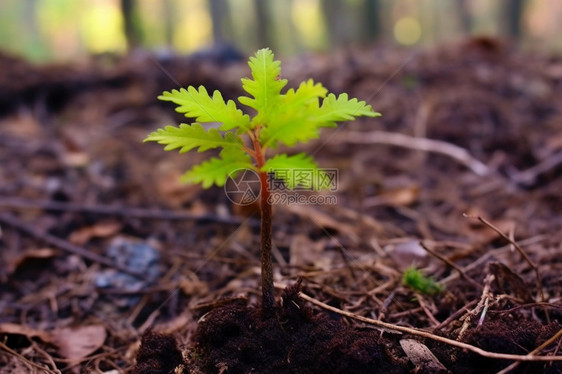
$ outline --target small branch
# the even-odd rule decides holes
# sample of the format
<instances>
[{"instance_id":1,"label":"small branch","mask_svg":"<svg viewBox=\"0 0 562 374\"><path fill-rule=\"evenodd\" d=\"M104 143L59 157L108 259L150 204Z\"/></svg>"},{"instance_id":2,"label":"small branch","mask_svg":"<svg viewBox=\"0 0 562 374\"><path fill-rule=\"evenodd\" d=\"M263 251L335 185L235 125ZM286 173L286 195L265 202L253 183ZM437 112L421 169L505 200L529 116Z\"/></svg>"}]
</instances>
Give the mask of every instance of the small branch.
<instances>
[{"instance_id":1,"label":"small branch","mask_svg":"<svg viewBox=\"0 0 562 374\"><path fill-rule=\"evenodd\" d=\"M518 184L525 185L530 185L534 183L539 175L548 171L556 167L562 163L562 151L553 155L539 163L523 171L511 176L510 179L514 182Z\"/></svg>"},{"instance_id":2,"label":"small branch","mask_svg":"<svg viewBox=\"0 0 562 374\"><path fill-rule=\"evenodd\" d=\"M553 343L559 338L562 336L562 329L560 329L557 333L540 345L529 353L531 355L535 355L541 351L549 345ZM519 362L515 362L510 365L504 369L498 372L497 374L505 374L509 373L518 366Z\"/></svg>"},{"instance_id":3,"label":"small branch","mask_svg":"<svg viewBox=\"0 0 562 374\"><path fill-rule=\"evenodd\" d=\"M59 371L54 371L43 367L29 360L3 343L1 341L0 344L0 349L4 350L10 354L16 357L26 364L31 366L42 372L49 374L56 374L61 372Z\"/></svg>"},{"instance_id":4,"label":"small branch","mask_svg":"<svg viewBox=\"0 0 562 374\"><path fill-rule=\"evenodd\" d=\"M460 275L460 276L479 289L482 289L482 285L477 282L466 274L463 270L454 263L448 259L440 255L434 251L428 248L423 241L420 241L420 246L430 254L443 262L457 271Z\"/></svg>"},{"instance_id":5,"label":"small branch","mask_svg":"<svg viewBox=\"0 0 562 374\"><path fill-rule=\"evenodd\" d=\"M114 261L91 252L84 248L72 244L62 239L41 231L34 227L6 213L0 213L0 223L3 223L31 236L46 243L59 248L65 251L85 258L91 261L113 268L117 269L122 272L132 275L138 278L145 278L144 274L136 272L118 264Z\"/></svg>"},{"instance_id":6,"label":"small branch","mask_svg":"<svg viewBox=\"0 0 562 374\"><path fill-rule=\"evenodd\" d=\"M479 176L486 176L492 173L490 169L483 163L470 155L466 149L447 142L425 138L419 138L397 133L378 131L372 132L351 132L345 135L345 141L356 144L373 144L377 143L398 146L423 151L437 153L447 156L454 159L464 165Z\"/></svg>"},{"instance_id":7,"label":"small branch","mask_svg":"<svg viewBox=\"0 0 562 374\"><path fill-rule=\"evenodd\" d=\"M472 300L472 301L461 308L454 313L450 315L447 319L434 328L434 331L442 329L453 321L455 320L464 313L469 312L470 308L477 304L478 300Z\"/></svg>"},{"instance_id":8,"label":"small branch","mask_svg":"<svg viewBox=\"0 0 562 374\"><path fill-rule=\"evenodd\" d=\"M137 208L122 206L86 205L53 201L39 200L30 200L18 198L0 198L0 207L13 210L26 209L39 209L57 211L87 213L146 219L155 219L179 221L184 220L205 221L236 225L242 224L242 221L234 218L224 218L213 215L197 215L181 212Z\"/></svg>"},{"instance_id":9,"label":"small branch","mask_svg":"<svg viewBox=\"0 0 562 374\"><path fill-rule=\"evenodd\" d=\"M562 361L562 356L536 356L532 354L521 355L491 352L487 351L475 346L443 337L421 330L393 324L365 317L336 308L315 299L301 292L299 296L303 299L322 308L346 317L354 319L382 328L401 332L434 340L462 349L468 350L484 357L499 359L519 361L538 361L543 362L558 361Z\"/></svg>"},{"instance_id":10,"label":"small branch","mask_svg":"<svg viewBox=\"0 0 562 374\"><path fill-rule=\"evenodd\" d=\"M537 286L540 297L542 302L546 302L546 297L544 293L542 285L541 278L538 266L534 263L518 243L505 234L498 228L488 221L479 215L476 219L497 233L505 240L511 244L521 255L529 265L533 269L535 273ZM549 314L547 309L545 307L545 311L547 319L550 322ZM464 214L465 217L470 218L475 218L468 215Z\"/></svg>"},{"instance_id":11,"label":"small branch","mask_svg":"<svg viewBox=\"0 0 562 374\"><path fill-rule=\"evenodd\" d=\"M429 307L420 293L416 292L415 294L417 300L420 305L420 306L428 318L431 323L432 323L434 327L440 325L440 323L429 309Z\"/></svg>"},{"instance_id":12,"label":"small branch","mask_svg":"<svg viewBox=\"0 0 562 374\"><path fill-rule=\"evenodd\" d=\"M536 307L551 308L555 309L560 310L562 311L562 304L558 305L552 303L544 302L533 302L535 303L531 303L518 305L509 309L498 310L496 311L491 311L491 313L511 313L518 310L526 308L532 308Z\"/></svg>"},{"instance_id":13,"label":"small branch","mask_svg":"<svg viewBox=\"0 0 562 374\"><path fill-rule=\"evenodd\" d=\"M465 319L458 335L457 340L461 340L469 326L473 316L477 315L483 310L484 306L487 302L488 298L492 296L490 293L491 284L494 279L494 275L488 274L484 280L484 287L481 295L480 300L474 309L468 313ZM479 326L483 321L483 317L479 321ZM480 315L484 316L484 314Z\"/></svg>"},{"instance_id":14,"label":"small branch","mask_svg":"<svg viewBox=\"0 0 562 374\"><path fill-rule=\"evenodd\" d=\"M538 271L538 267L530 258L526 253L514 240L504 233L498 228L484 218L479 216L475 218L500 235L504 239L514 246L521 255L533 270ZM466 214L465 217L474 218Z\"/></svg>"}]
</instances>

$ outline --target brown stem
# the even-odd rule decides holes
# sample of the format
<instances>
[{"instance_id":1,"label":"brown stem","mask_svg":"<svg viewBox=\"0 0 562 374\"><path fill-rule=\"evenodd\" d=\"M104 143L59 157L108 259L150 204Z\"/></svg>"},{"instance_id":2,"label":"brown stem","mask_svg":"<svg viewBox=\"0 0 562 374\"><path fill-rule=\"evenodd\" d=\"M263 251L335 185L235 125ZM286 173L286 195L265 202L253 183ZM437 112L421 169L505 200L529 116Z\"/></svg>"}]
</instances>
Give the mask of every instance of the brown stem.
<instances>
[{"instance_id":1,"label":"brown stem","mask_svg":"<svg viewBox=\"0 0 562 374\"><path fill-rule=\"evenodd\" d=\"M262 287L262 310L264 318L274 314L274 308L275 298L273 276L272 253L272 244L271 240L272 230L272 206L270 200L270 193L267 172L261 170L265 163L265 149L261 147L257 134L251 134L256 162L260 180L260 207L261 219L260 242L260 254Z\"/></svg>"},{"instance_id":2,"label":"brown stem","mask_svg":"<svg viewBox=\"0 0 562 374\"><path fill-rule=\"evenodd\" d=\"M260 196L261 222L260 241L261 245L260 256L261 267L262 287L262 308L264 316L273 315L274 305L274 286L273 277L272 254L272 244L271 240L272 230L272 206L270 200L270 194L266 172L260 172L261 192Z\"/></svg>"}]
</instances>

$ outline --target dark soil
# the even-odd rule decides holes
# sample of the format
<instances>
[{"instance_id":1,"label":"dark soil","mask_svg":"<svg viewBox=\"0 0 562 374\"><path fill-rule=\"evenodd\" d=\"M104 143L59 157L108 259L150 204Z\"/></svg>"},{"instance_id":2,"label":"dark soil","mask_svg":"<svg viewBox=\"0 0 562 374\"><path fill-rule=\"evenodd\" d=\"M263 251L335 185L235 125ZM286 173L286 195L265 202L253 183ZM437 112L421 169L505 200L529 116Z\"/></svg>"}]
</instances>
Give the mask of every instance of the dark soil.
<instances>
[{"instance_id":1,"label":"dark soil","mask_svg":"<svg viewBox=\"0 0 562 374\"><path fill-rule=\"evenodd\" d=\"M537 347L562 328L560 322L553 322L544 326L540 322L527 320L517 321L510 319L495 318L485 322L480 326L476 326L469 331L463 341L489 351L523 355ZM442 345L428 344L442 363L453 373L495 373L510 365L510 361L486 358L474 353L449 348ZM560 362L551 364L535 363L521 363L518 368L511 372L516 373L562 373L562 365Z\"/></svg>"},{"instance_id":2,"label":"dark soil","mask_svg":"<svg viewBox=\"0 0 562 374\"><path fill-rule=\"evenodd\" d=\"M240 303L227 305L216 309L207 314L200 320L191 357L205 373L319 373L323 372L338 373L406 373L405 365L397 360L391 351L393 344L374 329L360 329L345 324L340 320L331 319L325 314L313 315L312 310L297 297L298 285L283 291L281 303L276 309L276 316L263 319L261 311L257 308Z\"/></svg>"},{"instance_id":3,"label":"dark soil","mask_svg":"<svg viewBox=\"0 0 562 374\"><path fill-rule=\"evenodd\" d=\"M386 334L376 329L351 326L339 319L324 313L316 314L299 298L300 282L283 291L280 304L276 306L276 315L265 319L260 309L255 306L249 306L245 300L236 300L220 306L201 317L193 343L182 362L172 336L158 335L150 331L144 334L133 373L171 373L170 363L175 363L181 372L189 373L188 367L196 368L194 372L215 373L405 373L413 371L417 373L495 373L510 365L509 361L489 358L429 340L427 344L446 369L436 371L433 365L409 365L402 352L397 349L399 338L396 334ZM558 321L544 325L536 321L494 318L470 329L462 341L492 352L523 355L543 343L562 328ZM554 363L522 363L512 373L562 373L562 362Z\"/></svg>"},{"instance_id":4,"label":"dark soil","mask_svg":"<svg viewBox=\"0 0 562 374\"><path fill-rule=\"evenodd\" d=\"M173 336L153 332L149 330L143 334L140 347L137 356L137 364L134 369L134 373L139 374L165 374L173 372L176 368L183 364L183 358L181 353Z\"/></svg>"},{"instance_id":5,"label":"dark soil","mask_svg":"<svg viewBox=\"0 0 562 374\"><path fill-rule=\"evenodd\" d=\"M561 329L562 325L558 322L554 322L544 325L536 321L506 321L502 319L498 319L485 322L480 326L467 333L466 342L482 348L486 350L504 353L525 354L543 343ZM464 360L475 363L471 367L478 367L483 369L483 372L493 372L498 371L506 367L509 362L504 360L485 359L475 354L472 354ZM552 364L522 364L516 372L523 373L562 373L562 365L560 362ZM451 366L455 372L468 372L472 368L466 364L456 365Z\"/></svg>"},{"instance_id":6,"label":"dark soil","mask_svg":"<svg viewBox=\"0 0 562 374\"><path fill-rule=\"evenodd\" d=\"M300 373L405 372L496 373L514 362L489 358L430 339L380 328L326 311L298 298L295 287L279 293L275 317L263 319L259 307L259 223L256 206L232 206L222 189L180 185L178 176L209 155L165 153L158 144L142 144L142 139L155 128L186 121L167 104L155 100L160 92L183 86L204 84L209 90L220 89L227 100L240 96L240 78L249 75L247 64L218 55L192 57L139 55L131 56L99 56L86 62L59 66L37 66L0 54L0 373L25 373L44 368L46 373L101 372L166 372L203 373ZM562 60L555 56L522 52L501 41L478 38L429 50L411 51L383 48L337 51L325 56L309 55L283 61L283 74L293 86L310 76L335 93L346 92L371 104L383 117L371 120L363 119L324 133L319 141L297 146L295 151L312 153L322 167L338 168L337 204L274 206L273 232L275 280L280 290L302 278L302 293L340 310L398 326L406 326L473 345L492 353L528 354L561 331L562 316ZM428 138L459 147L486 170L479 173L443 149L423 150L392 144L379 137L382 131L415 139ZM412 263L445 287L442 293L424 296L402 285L401 275ZM512 373L561 373L559 361L517 364ZM559 358L562 353L560 336L535 354ZM482 216L521 246L528 260L510 242L473 216ZM402 343L408 339L414 348L406 353Z\"/></svg>"}]
</instances>

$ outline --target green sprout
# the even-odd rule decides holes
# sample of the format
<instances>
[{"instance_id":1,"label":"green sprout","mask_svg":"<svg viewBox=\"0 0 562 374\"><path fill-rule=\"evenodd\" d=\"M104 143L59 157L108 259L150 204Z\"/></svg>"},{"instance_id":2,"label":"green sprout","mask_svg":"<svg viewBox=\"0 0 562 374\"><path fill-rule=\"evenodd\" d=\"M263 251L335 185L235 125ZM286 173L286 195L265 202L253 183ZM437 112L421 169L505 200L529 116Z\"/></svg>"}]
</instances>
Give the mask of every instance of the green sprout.
<instances>
[{"instance_id":1,"label":"green sprout","mask_svg":"<svg viewBox=\"0 0 562 374\"><path fill-rule=\"evenodd\" d=\"M166 151L178 149L181 154L197 148L199 152L220 148L219 155L197 165L183 175L182 180L188 183L201 183L204 188L224 185L229 177L234 178L239 171L252 170L259 175L260 185L261 241L260 257L262 282L262 310L264 314L272 314L274 307L274 294L271 249L272 211L268 181L269 174L283 181L288 188L293 189L295 185L293 175L296 170L311 170L317 175L322 174L313 158L303 153L291 155L277 153L268 157L268 151L274 150L281 144L291 147L298 143L318 138L320 129L326 127L336 127L338 122L354 120L358 116L376 117L380 115L363 101L351 99L344 93L337 96L328 92L320 83L316 83L311 79L301 83L296 89L290 89L281 93L288 81L281 78L281 63L275 60L272 51L266 48L259 50L249 61L252 79L242 78L242 88L250 95L237 98L239 103L252 109L253 117L245 113L231 100L225 101L219 91L214 91L212 97L203 86L164 92L158 99L172 102L177 105L176 111L196 121L190 124L183 123L178 126L167 126L150 134L144 141L154 141L164 145ZM299 181L301 187L319 189L326 187L321 181L327 178ZM215 124L212 128L203 124Z\"/></svg>"},{"instance_id":2,"label":"green sprout","mask_svg":"<svg viewBox=\"0 0 562 374\"><path fill-rule=\"evenodd\" d=\"M442 292L444 288L444 286L438 283L431 277L427 277L419 270L413 266L411 266L404 272L402 280L403 284L416 291L426 295L433 295Z\"/></svg>"}]
</instances>

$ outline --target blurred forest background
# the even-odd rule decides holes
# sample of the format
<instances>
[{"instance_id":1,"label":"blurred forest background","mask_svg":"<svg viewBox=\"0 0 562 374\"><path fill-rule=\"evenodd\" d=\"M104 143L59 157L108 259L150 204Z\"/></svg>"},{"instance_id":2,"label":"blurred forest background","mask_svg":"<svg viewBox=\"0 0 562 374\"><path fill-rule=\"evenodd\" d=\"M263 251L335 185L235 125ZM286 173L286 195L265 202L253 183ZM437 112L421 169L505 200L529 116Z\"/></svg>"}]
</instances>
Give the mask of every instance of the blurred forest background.
<instances>
[{"instance_id":1,"label":"blurred forest background","mask_svg":"<svg viewBox=\"0 0 562 374\"><path fill-rule=\"evenodd\" d=\"M140 47L158 52L190 53L207 48L218 43L232 45L246 54L262 46L270 46L281 56L288 56L308 51L325 51L340 47L379 43L406 45L430 45L454 40L466 35L486 35L503 37L518 41L525 47L538 48L553 52L562 52L562 1L556 0L277 0L0 0L0 50L38 62L71 60L91 54L106 53L124 53L128 50Z\"/></svg>"}]
</instances>

